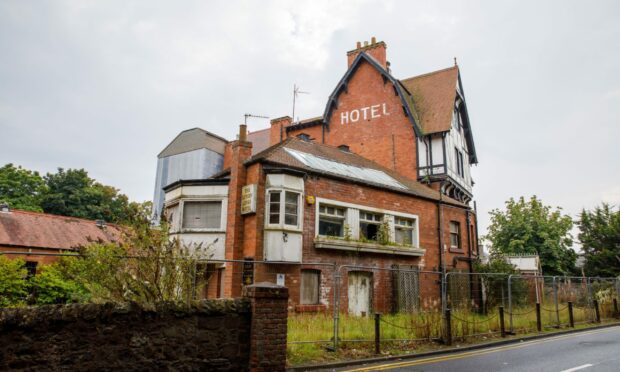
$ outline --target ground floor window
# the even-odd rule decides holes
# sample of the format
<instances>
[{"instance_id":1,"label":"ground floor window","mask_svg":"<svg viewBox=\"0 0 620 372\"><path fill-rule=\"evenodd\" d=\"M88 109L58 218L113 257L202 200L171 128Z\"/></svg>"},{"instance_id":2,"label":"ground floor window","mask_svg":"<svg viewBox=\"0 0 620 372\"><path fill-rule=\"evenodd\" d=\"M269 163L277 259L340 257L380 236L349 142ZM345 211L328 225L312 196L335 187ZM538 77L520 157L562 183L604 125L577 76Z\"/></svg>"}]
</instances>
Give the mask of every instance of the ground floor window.
<instances>
[{"instance_id":1,"label":"ground floor window","mask_svg":"<svg viewBox=\"0 0 620 372\"><path fill-rule=\"evenodd\" d=\"M301 293L300 304L319 304L320 273L320 270L315 270L305 269L301 271Z\"/></svg>"}]
</instances>

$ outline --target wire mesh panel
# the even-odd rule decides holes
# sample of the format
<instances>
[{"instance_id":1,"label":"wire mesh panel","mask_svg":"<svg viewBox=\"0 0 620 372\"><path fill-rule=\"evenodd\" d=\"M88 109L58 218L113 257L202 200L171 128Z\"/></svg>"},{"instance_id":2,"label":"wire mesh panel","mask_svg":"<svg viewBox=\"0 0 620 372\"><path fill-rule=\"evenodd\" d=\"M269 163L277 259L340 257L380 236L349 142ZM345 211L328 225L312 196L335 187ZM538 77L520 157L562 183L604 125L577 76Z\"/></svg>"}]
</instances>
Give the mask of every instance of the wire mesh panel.
<instances>
[{"instance_id":1,"label":"wire mesh panel","mask_svg":"<svg viewBox=\"0 0 620 372\"><path fill-rule=\"evenodd\" d=\"M411 313L419 310L420 302L419 273L418 269L411 266L395 266L392 272L394 285L393 287L394 310L397 312Z\"/></svg>"}]
</instances>

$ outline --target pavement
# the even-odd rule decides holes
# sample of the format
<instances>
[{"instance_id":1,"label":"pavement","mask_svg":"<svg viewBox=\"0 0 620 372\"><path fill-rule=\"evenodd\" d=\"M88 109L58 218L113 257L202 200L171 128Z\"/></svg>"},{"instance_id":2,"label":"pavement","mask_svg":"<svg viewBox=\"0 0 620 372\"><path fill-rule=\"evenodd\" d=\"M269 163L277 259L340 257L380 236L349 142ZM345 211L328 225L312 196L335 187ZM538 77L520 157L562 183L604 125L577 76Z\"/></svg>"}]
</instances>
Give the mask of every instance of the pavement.
<instances>
[{"instance_id":1,"label":"pavement","mask_svg":"<svg viewBox=\"0 0 620 372\"><path fill-rule=\"evenodd\" d=\"M513 344L471 351L450 353L438 356L388 362L380 362L368 365L337 369L337 371L361 372L366 371L448 371L461 372L474 371L478 372L487 371L543 371L565 372L582 371L586 372L603 371L620 371L620 327L611 327L596 330L567 334Z\"/></svg>"}]
</instances>

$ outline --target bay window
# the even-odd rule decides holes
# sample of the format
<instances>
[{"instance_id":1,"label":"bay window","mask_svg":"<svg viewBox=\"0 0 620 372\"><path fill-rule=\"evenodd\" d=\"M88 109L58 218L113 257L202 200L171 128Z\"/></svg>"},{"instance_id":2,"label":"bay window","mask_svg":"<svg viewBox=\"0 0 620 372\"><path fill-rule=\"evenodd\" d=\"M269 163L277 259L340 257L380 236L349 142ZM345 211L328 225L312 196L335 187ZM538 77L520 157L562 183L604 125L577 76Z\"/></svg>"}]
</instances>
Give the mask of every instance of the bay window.
<instances>
[{"instance_id":1,"label":"bay window","mask_svg":"<svg viewBox=\"0 0 620 372\"><path fill-rule=\"evenodd\" d=\"M278 225L283 224L286 226L298 227L299 223L299 203L300 193L296 192L280 190L272 190L268 192L269 197L268 204L268 209L269 213L268 222L269 225Z\"/></svg>"}]
</instances>

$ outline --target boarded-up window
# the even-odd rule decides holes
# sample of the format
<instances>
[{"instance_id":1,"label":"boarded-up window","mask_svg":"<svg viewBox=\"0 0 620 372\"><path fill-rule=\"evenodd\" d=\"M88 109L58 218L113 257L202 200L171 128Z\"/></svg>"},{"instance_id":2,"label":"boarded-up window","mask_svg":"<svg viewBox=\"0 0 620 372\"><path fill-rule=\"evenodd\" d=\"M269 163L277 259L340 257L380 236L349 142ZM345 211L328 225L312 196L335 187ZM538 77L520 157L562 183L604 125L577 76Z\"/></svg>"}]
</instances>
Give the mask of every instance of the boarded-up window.
<instances>
[{"instance_id":1,"label":"boarded-up window","mask_svg":"<svg viewBox=\"0 0 620 372\"><path fill-rule=\"evenodd\" d=\"M300 304L319 304L319 294L320 272L319 270L301 270L301 295Z\"/></svg>"},{"instance_id":2,"label":"boarded-up window","mask_svg":"<svg viewBox=\"0 0 620 372\"><path fill-rule=\"evenodd\" d=\"M221 227L222 201L209 201L207 202L185 202L183 208L183 228L197 229L204 228L216 229Z\"/></svg>"}]
</instances>

